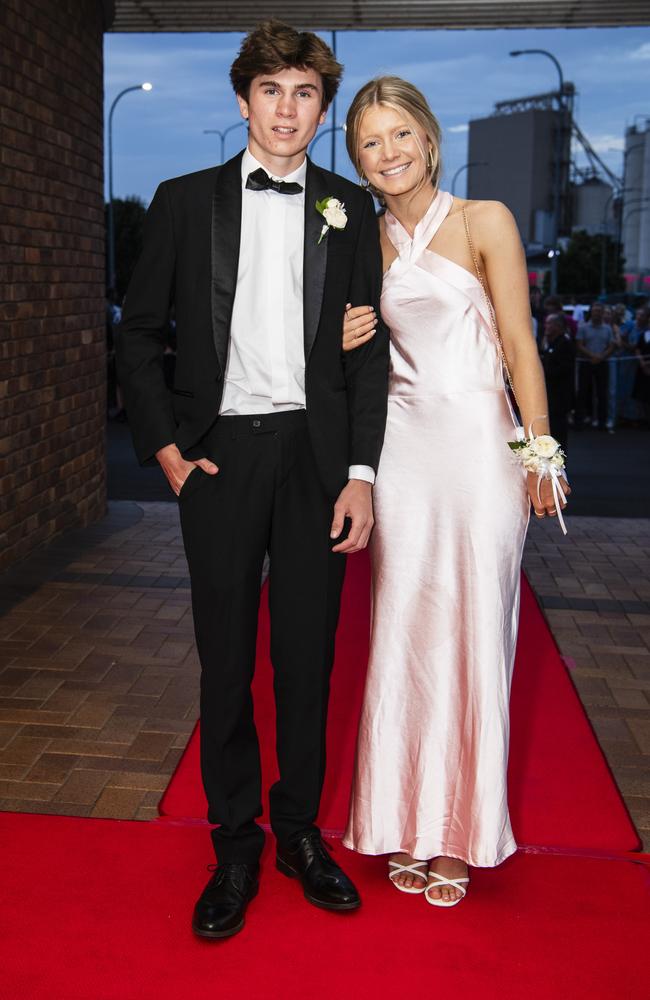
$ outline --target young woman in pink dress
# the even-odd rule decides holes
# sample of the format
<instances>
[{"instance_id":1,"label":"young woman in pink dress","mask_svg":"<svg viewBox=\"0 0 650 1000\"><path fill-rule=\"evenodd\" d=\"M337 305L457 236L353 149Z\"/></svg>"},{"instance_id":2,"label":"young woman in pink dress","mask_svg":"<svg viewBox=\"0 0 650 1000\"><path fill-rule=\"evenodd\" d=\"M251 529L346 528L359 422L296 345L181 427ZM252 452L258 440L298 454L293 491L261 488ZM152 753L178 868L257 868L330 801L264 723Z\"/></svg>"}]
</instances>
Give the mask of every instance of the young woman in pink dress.
<instances>
[{"instance_id":1,"label":"young woman in pink dress","mask_svg":"<svg viewBox=\"0 0 650 1000\"><path fill-rule=\"evenodd\" d=\"M501 203L464 201L440 190L440 127L419 90L401 79L387 76L370 82L356 95L347 118L347 148L363 183L384 200L387 210L380 223L385 276L380 308L391 332L391 370L386 435L374 492L375 526L372 538L373 612L370 657L345 845L364 854L389 854L389 878L400 891L423 893L432 905L453 906L466 894L469 866L496 866L516 850L508 814L506 777L509 728L508 705L518 623L520 563L531 503L538 518L557 513L550 482L526 473L507 445L515 438L514 419L504 387L502 353L506 356L524 427L540 435L549 433L544 379L531 326L526 261L512 213ZM344 322L344 350L355 350L373 336L374 316L364 303L352 303Z\"/></svg>"}]
</instances>

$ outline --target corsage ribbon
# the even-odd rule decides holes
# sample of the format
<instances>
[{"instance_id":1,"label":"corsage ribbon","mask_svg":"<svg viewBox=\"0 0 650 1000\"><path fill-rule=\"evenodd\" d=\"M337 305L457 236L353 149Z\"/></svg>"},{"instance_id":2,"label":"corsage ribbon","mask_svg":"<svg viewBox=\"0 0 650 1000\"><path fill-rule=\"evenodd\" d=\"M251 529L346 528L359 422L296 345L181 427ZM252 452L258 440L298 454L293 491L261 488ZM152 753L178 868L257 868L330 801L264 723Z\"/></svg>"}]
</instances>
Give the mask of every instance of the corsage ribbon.
<instances>
[{"instance_id":1,"label":"corsage ribbon","mask_svg":"<svg viewBox=\"0 0 650 1000\"><path fill-rule=\"evenodd\" d=\"M568 483L565 470L565 455L558 441L547 434L535 436L531 424L527 439L523 433L523 428L518 427L517 440L507 442L510 448L527 471L537 475L537 498L542 505L541 490L542 480L550 480L556 513L563 535L568 534L562 513L562 505L567 500L562 481Z\"/></svg>"},{"instance_id":2,"label":"corsage ribbon","mask_svg":"<svg viewBox=\"0 0 650 1000\"><path fill-rule=\"evenodd\" d=\"M563 479L567 482L565 473L548 463L548 471L538 473L537 488L537 492L538 500L542 503L540 490L542 479L550 479L555 507L559 523L563 534L567 535L567 530L562 513L562 505L560 500L565 503L567 499L561 481Z\"/></svg>"}]
</instances>

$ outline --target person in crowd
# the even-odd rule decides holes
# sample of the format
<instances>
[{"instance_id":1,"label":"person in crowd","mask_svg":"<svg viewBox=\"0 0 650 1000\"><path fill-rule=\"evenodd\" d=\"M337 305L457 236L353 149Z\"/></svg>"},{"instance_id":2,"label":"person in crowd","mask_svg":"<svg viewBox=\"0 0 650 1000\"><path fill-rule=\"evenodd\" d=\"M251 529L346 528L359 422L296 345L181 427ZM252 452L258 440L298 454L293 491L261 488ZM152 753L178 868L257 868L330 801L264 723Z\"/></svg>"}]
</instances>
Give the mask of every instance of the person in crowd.
<instances>
[{"instance_id":1,"label":"person in crowd","mask_svg":"<svg viewBox=\"0 0 650 1000\"><path fill-rule=\"evenodd\" d=\"M611 326L603 322L603 305L596 301L592 306L589 320L580 325L576 338L578 365L578 402L576 416L576 429L582 424L592 423L602 430L606 429L608 400L608 366L607 361L614 348L614 334ZM593 418L594 411L598 416Z\"/></svg>"},{"instance_id":2,"label":"person in crowd","mask_svg":"<svg viewBox=\"0 0 650 1000\"><path fill-rule=\"evenodd\" d=\"M633 398L640 406L641 424L646 427L650 424L650 312L646 306L637 312L637 327L639 331L639 339L635 347L635 352L638 359L638 366L635 378L633 393Z\"/></svg>"},{"instance_id":3,"label":"person in crowd","mask_svg":"<svg viewBox=\"0 0 650 1000\"><path fill-rule=\"evenodd\" d=\"M556 315L561 313L565 319L565 330L571 337L575 338L578 328L578 324L570 314L564 309L562 301L559 296L553 295L549 295L544 300L544 316L545 320L549 315Z\"/></svg>"},{"instance_id":4,"label":"person in crowd","mask_svg":"<svg viewBox=\"0 0 650 1000\"><path fill-rule=\"evenodd\" d=\"M626 357L631 352L627 341L627 335L634 325L633 321L628 318L628 311L625 303L618 303L612 307L612 315L611 322L614 338L614 349L609 361L610 382L609 387L608 422L608 428L619 426L623 415L623 401L625 389L625 375ZM633 377L628 387L628 395L630 394L633 381ZM614 380L612 385L612 376Z\"/></svg>"},{"instance_id":5,"label":"person in crowd","mask_svg":"<svg viewBox=\"0 0 650 1000\"><path fill-rule=\"evenodd\" d=\"M627 335L634 325L634 320L630 315L626 306L624 303L618 303L613 307L612 314L612 326L616 348L619 349L625 346L624 342Z\"/></svg>"},{"instance_id":6,"label":"person in crowd","mask_svg":"<svg viewBox=\"0 0 650 1000\"><path fill-rule=\"evenodd\" d=\"M610 305L603 304L603 324L609 326L612 330L612 349L607 361L607 407L606 428L609 434L614 434L617 422L617 396L618 374L618 360L621 344L616 325L614 308Z\"/></svg>"},{"instance_id":7,"label":"person in crowd","mask_svg":"<svg viewBox=\"0 0 650 1000\"><path fill-rule=\"evenodd\" d=\"M576 301L575 297L572 297L571 301L572 311L572 318L579 327L582 322L584 322L589 310L588 307L583 304Z\"/></svg>"},{"instance_id":8,"label":"person in crowd","mask_svg":"<svg viewBox=\"0 0 650 1000\"><path fill-rule=\"evenodd\" d=\"M370 658L360 726L350 813L344 843L363 854L389 854L389 878L399 891L422 894L434 906L455 906L467 892L468 866L496 866L516 850L507 808L508 703L517 632L521 557L531 502L538 517L558 514L550 482L525 472L507 444L516 434L514 415L504 385L502 364L505 359L525 427L545 436L550 428L542 367L531 328L526 260L514 218L502 203L459 200L439 187L441 127L418 88L400 78L383 76L364 85L354 99L347 117L346 146L362 183L386 203L380 226L384 271L382 313L391 331L391 369L386 437L375 488L376 516L372 542L373 614ZM373 341L375 320L369 305L357 299L349 305L343 326L343 347L353 353Z\"/></svg>"},{"instance_id":9,"label":"person in crowd","mask_svg":"<svg viewBox=\"0 0 650 1000\"><path fill-rule=\"evenodd\" d=\"M305 154L337 91L343 69L322 38L271 19L245 37L229 74L249 136L246 149L224 164L161 183L148 211L142 252L129 286L118 344L118 366L139 461L160 464L179 503L181 525L191 581L194 623L201 668L201 768L217 864L194 908L192 930L203 938L218 939L239 933L259 884L259 862L263 847L260 758L251 691L255 662L261 572L267 548L270 554L269 600L279 778L270 791L270 820L276 843L276 867L299 884L308 903L340 913L360 906L359 891L330 854L316 823L324 777L329 683L346 555L365 548L372 528L372 488L384 436L389 361L387 329L379 319L375 339L355 356L341 352L340 323L350 294L379 308L381 261L377 220L372 197L348 180L313 165ZM164 382L164 344L171 301L176 311L175 385L170 393Z\"/></svg>"},{"instance_id":10,"label":"person in crowd","mask_svg":"<svg viewBox=\"0 0 650 1000\"><path fill-rule=\"evenodd\" d=\"M107 380L107 414L110 419L122 422L125 418L123 394L117 378L115 352L115 333L122 317L122 309L120 301L115 288L108 288L106 295L105 318L106 322Z\"/></svg>"},{"instance_id":11,"label":"person in crowd","mask_svg":"<svg viewBox=\"0 0 650 1000\"><path fill-rule=\"evenodd\" d=\"M620 334L624 360L620 362L619 377L620 417L623 423L634 426L642 420L642 404L634 395L635 383L639 362L636 350L640 343L644 333L650 324L650 309L646 306L640 306L636 311L633 320L627 322Z\"/></svg>"},{"instance_id":12,"label":"person in crowd","mask_svg":"<svg viewBox=\"0 0 650 1000\"><path fill-rule=\"evenodd\" d=\"M532 327L535 338L539 339L543 331L544 313L542 292L536 284L529 286L529 299L532 322Z\"/></svg>"},{"instance_id":13,"label":"person in crowd","mask_svg":"<svg viewBox=\"0 0 650 1000\"><path fill-rule=\"evenodd\" d=\"M566 451L568 443L568 417L575 404L575 344L567 329L566 317L563 312L547 315L545 322L544 336L540 345L540 355L544 371L548 400L549 421L555 436Z\"/></svg>"}]
</instances>

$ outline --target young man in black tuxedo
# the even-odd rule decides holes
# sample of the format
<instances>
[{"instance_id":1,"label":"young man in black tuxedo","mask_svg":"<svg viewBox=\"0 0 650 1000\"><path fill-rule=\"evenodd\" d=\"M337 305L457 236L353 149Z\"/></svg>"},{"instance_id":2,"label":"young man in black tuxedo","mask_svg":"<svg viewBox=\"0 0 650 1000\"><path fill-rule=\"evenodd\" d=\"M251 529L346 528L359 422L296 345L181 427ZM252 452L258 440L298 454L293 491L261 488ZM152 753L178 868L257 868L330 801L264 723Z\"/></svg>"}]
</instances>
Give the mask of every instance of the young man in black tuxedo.
<instances>
[{"instance_id":1,"label":"young man in black tuxedo","mask_svg":"<svg viewBox=\"0 0 650 1000\"><path fill-rule=\"evenodd\" d=\"M142 253L129 288L118 343L119 373L139 461L159 462L178 498L183 536L190 571L196 639L201 663L201 763L218 866L195 907L193 928L202 937L226 937L242 929L247 902L256 894L264 833L254 820L261 815L260 761L250 688L254 667L261 570L266 550L270 555L271 652L275 678L279 779L270 792L272 830L277 840L277 866L284 874L300 879L309 902L338 911L359 906L358 891L328 854L315 824L325 769L325 730L330 676L346 554L365 548L372 528L372 484L382 445L387 401L388 337L378 313L382 264L372 196L341 177L314 166L305 155L337 89L342 69L324 41L272 20L247 36L230 73L241 112L249 126L248 149L223 165L161 183L148 212ZM341 351L342 317L349 301L374 303L378 319L375 337L356 352ZM175 386L171 393L165 387L162 361L167 314L173 301L178 341Z\"/></svg>"}]
</instances>

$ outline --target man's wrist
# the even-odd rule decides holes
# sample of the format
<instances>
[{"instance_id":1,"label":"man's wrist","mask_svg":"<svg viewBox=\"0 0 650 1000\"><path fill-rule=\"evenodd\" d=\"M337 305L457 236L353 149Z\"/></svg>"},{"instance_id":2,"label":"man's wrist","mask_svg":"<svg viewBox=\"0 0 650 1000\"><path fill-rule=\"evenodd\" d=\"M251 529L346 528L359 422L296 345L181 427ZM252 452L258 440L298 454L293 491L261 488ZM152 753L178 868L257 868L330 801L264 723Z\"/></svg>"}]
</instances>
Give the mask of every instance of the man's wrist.
<instances>
[{"instance_id":1,"label":"man's wrist","mask_svg":"<svg viewBox=\"0 0 650 1000\"><path fill-rule=\"evenodd\" d=\"M155 453L155 457L158 461L167 454L168 456L169 452L168 449L172 448L176 448L175 442L169 442L168 444L159 449Z\"/></svg>"},{"instance_id":2,"label":"man's wrist","mask_svg":"<svg viewBox=\"0 0 650 1000\"><path fill-rule=\"evenodd\" d=\"M375 480L375 472L373 468L369 466L359 465L353 465L349 467L348 474L348 480L359 480L374 486Z\"/></svg>"}]
</instances>

